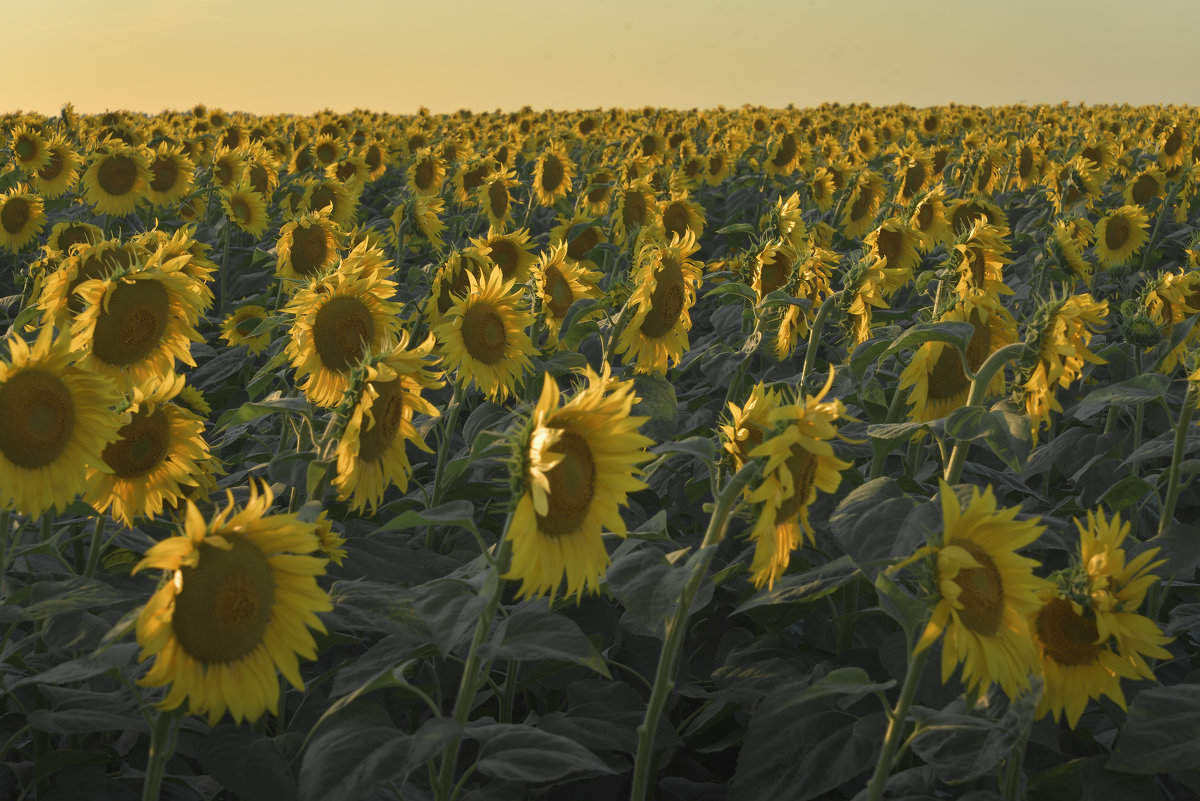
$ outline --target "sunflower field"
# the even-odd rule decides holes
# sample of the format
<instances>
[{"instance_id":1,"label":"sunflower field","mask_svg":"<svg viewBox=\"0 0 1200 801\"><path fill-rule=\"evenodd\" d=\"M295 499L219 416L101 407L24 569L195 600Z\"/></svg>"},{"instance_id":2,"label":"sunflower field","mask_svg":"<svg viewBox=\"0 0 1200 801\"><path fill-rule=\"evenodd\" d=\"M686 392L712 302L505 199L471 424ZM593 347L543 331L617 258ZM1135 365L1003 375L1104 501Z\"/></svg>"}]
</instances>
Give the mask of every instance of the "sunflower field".
<instances>
[{"instance_id":1,"label":"sunflower field","mask_svg":"<svg viewBox=\"0 0 1200 801\"><path fill-rule=\"evenodd\" d=\"M1200 118L1192 107L833 106L805 109L625 110L387 115L363 111L262 117L197 106L184 112L0 115L0 799L349 801L958 799L1183 799L1200 797L1200 493L1191 483L1200 469Z\"/></svg>"}]
</instances>

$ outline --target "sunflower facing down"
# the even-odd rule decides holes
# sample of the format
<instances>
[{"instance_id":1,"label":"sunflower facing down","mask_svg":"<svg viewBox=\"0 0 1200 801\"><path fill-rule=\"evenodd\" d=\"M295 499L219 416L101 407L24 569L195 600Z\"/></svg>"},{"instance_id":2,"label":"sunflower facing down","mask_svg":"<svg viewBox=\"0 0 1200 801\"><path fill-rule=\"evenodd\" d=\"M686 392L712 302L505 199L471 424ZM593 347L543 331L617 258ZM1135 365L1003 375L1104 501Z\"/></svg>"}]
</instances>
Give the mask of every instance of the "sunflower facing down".
<instances>
[{"instance_id":1,"label":"sunflower facing down","mask_svg":"<svg viewBox=\"0 0 1200 801\"><path fill-rule=\"evenodd\" d=\"M1127 708L1120 684L1121 678L1153 680L1154 675L1144 657L1167 659L1172 655L1162 647L1169 641L1152 620L1137 613L1149 588L1160 579L1149 572L1164 561L1152 561L1159 549L1147 549L1129 562L1121 546L1130 529L1130 523L1088 511L1087 525L1075 520L1080 533L1080 559L1056 577L1056 586L1041 593L1041 604L1029 621L1045 679L1045 690L1038 709L1039 716L1050 714L1057 719L1065 715L1068 726L1075 728L1089 700L1108 695L1123 709Z\"/></svg>"},{"instance_id":2,"label":"sunflower facing down","mask_svg":"<svg viewBox=\"0 0 1200 801\"><path fill-rule=\"evenodd\" d=\"M816 498L818 490L828 493L836 492L841 480L841 472L853 465L835 457L830 440L837 436L835 421L846 416L841 400L823 401L833 382L833 370L825 386L817 395L808 397L802 404L781 404L769 413L766 420L776 430L748 453L751 458L765 458L762 481L746 498L749 502L762 504L750 537L756 543L751 567L752 579L756 587L766 584L770 587L787 569L792 551L800 547L806 535L811 542L815 535L808 518L808 508Z\"/></svg>"},{"instance_id":3,"label":"sunflower facing down","mask_svg":"<svg viewBox=\"0 0 1200 801\"><path fill-rule=\"evenodd\" d=\"M643 247L638 256L638 266L635 275L636 287L629 301L635 311L632 318L619 335L617 352L625 354L625 361L636 360L638 372L665 373L673 361L677 362L688 347L688 331L691 326L690 309L694 302L703 271L702 265L688 258L699 249L690 230L683 237L673 236L670 244L651 243Z\"/></svg>"},{"instance_id":4,"label":"sunflower facing down","mask_svg":"<svg viewBox=\"0 0 1200 801\"><path fill-rule=\"evenodd\" d=\"M80 368L65 333L55 338L51 326L43 326L34 345L12 336L7 341L9 360L0 359L0 508L11 509L34 518L52 507L64 508L86 487L88 467L103 469L102 450L118 438L118 432L129 418L114 411L121 398L111 379Z\"/></svg>"},{"instance_id":5,"label":"sunflower facing down","mask_svg":"<svg viewBox=\"0 0 1200 801\"><path fill-rule=\"evenodd\" d=\"M379 503L387 486L393 483L405 492L412 469L405 449L408 442L425 451L430 451L413 424L414 414L418 412L431 417L439 416L438 410L420 395L423 389L437 389L443 385L440 372L430 368L437 360L429 358L436 342L431 336L416 348L408 349L409 334L404 330L398 343L387 353L368 366L362 392L351 412L337 450L337 474L333 481L341 500L349 499L352 510L373 509Z\"/></svg>"},{"instance_id":6,"label":"sunflower facing down","mask_svg":"<svg viewBox=\"0 0 1200 801\"><path fill-rule=\"evenodd\" d=\"M118 432L119 438L105 447L101 453L105 469L89 469L85 500L102 514L111 508L114 518L131 528L136 517L154 517L161 512L165 503L171 505L184 496L183 486L198 486L197 476L203 471L199 465L209 458L209 448L202 435L204 423L196 414L170 401L184 389L184 376L170 376L150 380L133 388L132 419Z\"/></svg>"},{"instance_id":7,"label":"sunflower facing down","mask_svg":"<svg viewBox=\"0 0 1200 801\"><path fill-rule=\"evenodd\" d=\"M348 387L351 370L369 353L379 353L390 346L400 327L401 305L391 300L396 290L396 283L381 277L373 268L344 261L337 269L311 282L297 292L283 309L294 321L285 351L297 373L298 386L314 405L333 408L341 401Z\"/></svg>"},{"instance_id":8,"label":"sunflower facing down","mask_svg":"<svg viewBox=\"0 0 1200 801\"><path fill-rule=\"evenodd\" d=\"M507 536L512 544L512 564L503 578L522 581L521 596L555 595L565 577L567 594L581 598L585 591L598 589L610 561L601 534L606 529L622 536L627 532L620 511L628 494L645 488L638 465L648 458L645 449L653 442L636 431L647 418L630 415L636 399L632 382L611 379L606 368L600 375L585 367L586 386L579 388L568 402L559 408L560 393L554 379L546 374L541 395L517 455L523 492L518 500Z\"/></svg>"},{"instance_id":9,"label":"sunflower facing down","mask_svg":"<svg viewBox=\"0 0 1200 801\"><path fill-rule=\"evenodd\" d=\"M139 683L148 687L171 686L160 705L165 710L179 707L186 700L189 714L205 714L214 726L228 710L235 722L256 721L267 709L277 715L280 692L277 671L296 689L304 690L297 657L316 659L316 644L308 630L326 631L316 613L333 609L328 594L317 585L316 576L323 575L328 560L308 555L320 550L316 523L304 522L295 514L268 514L274 499L270 489L251 486L247 505L236 511L230 492L228 505L208 521L188 500L183 534L154 544L132 572L154 567L166 572L164 581L140 613L136 626L141 661L154 657L153 665Z\"/></svg>"},{"instance_id":10,"label":"sunflower facing down","mask_svg":"<svg viewBox=\"0 0 1200 801\"><path fill-rule=\"evenodd\" d=\"M532 313L522 303L522 288L514 288L513 281L504 281L500 269L492 266L482 278L471 272L467 273L468 288L464 295L455 296L451 306L433 331L442 347L447 371L454 371L456 383L465 388L473 382L490 400L502 401L515 391L526 371L532 366L530 358L535 352L528 332L533 320Z\"/></svg>"},{"instance_id":11,"label":"sunflower facing down","mask_svg":"<svg viewBox=\"0 0 1200 801\"><path fill-rule=\"evenodd\" d=\"M941 665L942 683L948 681L956 666L962 664L962 680L972 694L983 695L994 681L1011 698L1029 687L1029 677L1037 665L1027 619L1039 607L1038 595L1051 585L1033 574L1037 561L1017 555L1016 551L1034 542L1044 529L1036 520L1016 520L1019 508L998 509L990 485L981 494L975 486L964 509L951 486L941 481L940 491L943 525L942 541L932 546L938 600L914 651L918 654L944 634Z\"/></svg>"}]
</instances>

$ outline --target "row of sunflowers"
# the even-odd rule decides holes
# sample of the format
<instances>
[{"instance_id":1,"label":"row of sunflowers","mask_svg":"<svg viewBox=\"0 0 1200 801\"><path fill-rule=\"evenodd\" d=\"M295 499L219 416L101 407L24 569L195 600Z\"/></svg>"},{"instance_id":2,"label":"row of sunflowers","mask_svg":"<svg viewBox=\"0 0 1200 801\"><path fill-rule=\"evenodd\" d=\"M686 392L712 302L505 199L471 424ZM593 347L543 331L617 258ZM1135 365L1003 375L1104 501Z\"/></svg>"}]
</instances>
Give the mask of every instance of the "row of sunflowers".
<instances>
[{"instance_id":1,"label":"row of sunflowers","mask_svg":"<svg viewBox=\"0 0 1200 801\"><path fill-rule=\"evenodd\" d=\"M1169 107L825 107L813 109L608 110L397 116L362 111L262 117L199 107L180 112L0 116L0 581L1 793L7 797L68 797L104 784L114 798L696 798L931 798L1188 797L1199 792L1197 623L1193 413L1200 399L1200 250L1195 109Z\"/></svg>"}]
</instances>

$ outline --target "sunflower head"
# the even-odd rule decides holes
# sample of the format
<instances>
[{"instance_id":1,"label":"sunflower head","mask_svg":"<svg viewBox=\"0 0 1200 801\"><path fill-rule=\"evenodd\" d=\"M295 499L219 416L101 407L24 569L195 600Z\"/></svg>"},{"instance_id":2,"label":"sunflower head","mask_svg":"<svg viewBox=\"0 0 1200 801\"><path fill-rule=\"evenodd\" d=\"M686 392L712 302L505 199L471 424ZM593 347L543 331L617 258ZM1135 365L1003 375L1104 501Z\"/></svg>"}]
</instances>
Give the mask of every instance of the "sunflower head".
<instances>
[{"instance_id":1,"label":"sunflower head","mask_svg":"<svg viewBox=\"0 0 1200 801\"><path fill-rule=\"evenodd\" d=\"M630 299L634 312L631 321L619 335L618 352L626 353L625 360L636 359L638 371L665 373L672 361L678 361L687 347L691 319L689 310L695 301L696 286L700 283L703 267L689 257L699 249L690 231L683 237L673 237L669 245L654 241L644 246L638 254L638 266L635 273L636 288Z\"/></svg>"}]
</instances>

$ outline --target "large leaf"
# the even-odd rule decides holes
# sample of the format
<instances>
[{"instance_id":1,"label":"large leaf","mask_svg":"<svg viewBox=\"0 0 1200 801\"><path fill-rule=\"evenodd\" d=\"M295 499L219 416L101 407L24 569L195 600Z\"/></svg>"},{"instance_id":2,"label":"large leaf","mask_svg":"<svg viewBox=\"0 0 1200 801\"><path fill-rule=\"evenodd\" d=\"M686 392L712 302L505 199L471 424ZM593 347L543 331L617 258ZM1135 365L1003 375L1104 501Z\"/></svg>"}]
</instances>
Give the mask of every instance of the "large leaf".
<instances>
[{"instance_id":1,"label":"large leaf","mask_svg":"<svg viewBox=\"0 0 1200 801\"><path fill-rule=\"evenodd\" d=\"M566 737L524 725L506 724L487 724L467 728L466 735L482 742L477 765L479 772L493 779L520 781L533 784L544 784L579 775L613 773L612 769L588 749Z\"/></svg>"},{"instance_id":2,"label":"large leaf","mask_svg":"<svg viewBox=\"0 0 1200 801\"><path fill-rule=\"evenodd\" d=\"M243 798L267 798L290 801L298 797L298 786L284 754L276 740L265 737L251 730L222 725L208 733L200 742L198 758L202 767L224 787Z\"/></svg>"},{"instance_id":3,"label":"large leaf","mask_svg":"<svg viewBox=\"0 0 1200 801\"><path fill-rule=\"evenodd\" d=\"M1129 709L1125 724L1113 753L1107 764L1108 768L1129 773L1142 774L1200 769L1200 684L1181 684L1146 690L1137 695Z\"/></svg>"},{"instance_id":4,"label":"large leaf","mask_svg":"<svg viewBox=\"0 0 1200 801\"><path fill-rule=\"evenodd\" d=\"M774 583L773 587L762 589L733 610L733 614L744 612L760 607L781 604L808 602L824 597L859 574L859 569L848 555L843 555L832 561L814 567L800 574L785 575Z\"/></svg>"},{"instance_id":5,"label":"large leaf","mask_svg":"<svg viewBox=\"0 0 1200 801\"><path fill-rule=\"evenodd\" d=\"M838 505L830 517L830 525L839 544L854 561L869 576L873 576L879 566L903 554L897 552L898 539L896 534L904 520L918 503L903 493L892 478L882 477L867 482L851 491Z\"/></svg>"},{"instance_id":6,"label":"large leaf","mask_svg":"<svg viewBox=\"0 0 1200 801\"><path fill-rule=\"evenodd\" d=\"M917 324L903 331L887 349L886 354L892 355L908 349L914 349L927 342L942 342L957 348L961 353L965 353L969 343L975 332L974 325L966 322L937 322Z\"/></svg>"},{"instance_id":7,"label":"large leaf","mask_svg":"<svg viewBox=\"0 0 1200 801\"><path fill-rule=\"evenodd\" d=\"M553 612L543 603L529 603L521 606L501 624L484 650L485 655L492 658L526 661L548 659L564 660L585 666L606 677L611 677L605 662L587 636L572 620Z\"/></svg>"}]
</instances>

